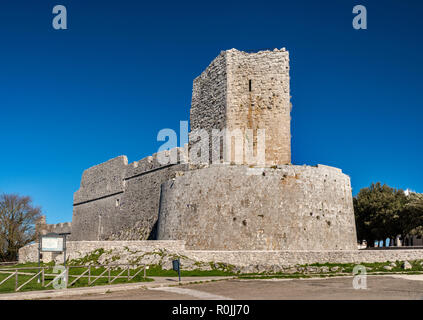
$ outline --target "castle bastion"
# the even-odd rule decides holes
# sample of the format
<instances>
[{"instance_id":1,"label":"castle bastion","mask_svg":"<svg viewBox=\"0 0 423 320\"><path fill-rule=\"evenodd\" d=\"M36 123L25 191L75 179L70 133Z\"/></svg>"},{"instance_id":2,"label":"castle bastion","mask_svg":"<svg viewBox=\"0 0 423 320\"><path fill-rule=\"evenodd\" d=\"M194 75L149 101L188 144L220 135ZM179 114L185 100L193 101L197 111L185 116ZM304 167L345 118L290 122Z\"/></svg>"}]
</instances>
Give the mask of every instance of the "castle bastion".
<instances>
[{"instance_id":1,"label":"castle bastion","mask_svg":"<svg viewBox=\"0 0 423 320\"><path fill-rule=\"evenodd\" d=\"M124 247L133 255L159 249L197 261L219 261L236 265L290 265L299 263L381 261L421 255L413 250L400 250L365 254L357 249L356 236L350 178L339 169L322 165L312 166L291 165L291 116L289 64L289 53L284 48L248 53L233 49L221 52L194 81L190 114L191 131L188 146L163 152L166 156L176 151L178 161L173 163L160 162L162 152L129 164L126 156L121 156L85 170L82 176L80 188L74 195L74 207L72 223L65 226L71 229L67 251L68 259L79 258L98 248L110 249L121 254L120 262L130 261ZM32 244L21 249L19 256L21 262L34 260L37 244ZM53 232L62 225L44 225L44 229ZM60 256L46 256L42 258L61 260ZM247 157L246 149L252 152Z\"/></svg>"}]
</instances>

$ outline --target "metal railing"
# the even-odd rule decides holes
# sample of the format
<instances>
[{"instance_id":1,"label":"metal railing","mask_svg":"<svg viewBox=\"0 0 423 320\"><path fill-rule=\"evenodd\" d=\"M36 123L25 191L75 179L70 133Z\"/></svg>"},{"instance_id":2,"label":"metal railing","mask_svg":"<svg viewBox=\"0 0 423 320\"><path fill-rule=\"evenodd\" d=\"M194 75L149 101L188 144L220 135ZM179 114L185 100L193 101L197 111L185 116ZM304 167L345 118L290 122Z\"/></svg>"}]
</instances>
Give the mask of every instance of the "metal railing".
<instances>
[{"instance_id":1,"label":"metal railing","mask_svg":"<svg viewBox=\"0 0 423 320\"><path fill-rule=\"evenodd\" d=\"M10 279L14 277L15 282L14 287L14 291L17 292L33 281L40 283L42 288L47 288L62 279L64 285L63 289L72 287L79 279L87 278L88 287L92 285L98 280L107 278L107 284L111 284L118 279L124 279L128 282L132 280L142 272L143 272L143 279L146 279L146 271L147 269L145 265L129 264L108 264L110 265L66 266L67 267L57 266L63 269L61 273L45 273L50 269L54 270L54 266L9 268L0 269L0 275L8 275L0 281L0 287ZM71 269L81 269L87 269L79 274L71 274ZM23 283L19 285L19 276L27 278L29 276L31 277ZM100 268L104 268L99 275L93 274L92 271ZM50 280L52 276L54 278L46 284L46 280ZM118 274L111 274L115 271ZM28 272L34 270L36 272ZM73 280L69 283L69 279ZM131 275L131 270L133 271Z\"/></svg>"}]
</instances>

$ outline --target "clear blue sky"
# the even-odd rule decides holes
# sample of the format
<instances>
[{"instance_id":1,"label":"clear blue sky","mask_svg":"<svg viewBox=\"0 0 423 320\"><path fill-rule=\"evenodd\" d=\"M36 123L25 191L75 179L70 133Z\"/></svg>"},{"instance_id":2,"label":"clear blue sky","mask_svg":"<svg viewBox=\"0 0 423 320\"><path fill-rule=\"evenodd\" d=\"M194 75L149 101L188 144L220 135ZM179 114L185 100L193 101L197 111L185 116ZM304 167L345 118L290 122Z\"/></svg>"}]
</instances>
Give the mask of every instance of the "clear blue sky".
<instances>
[{"instance_id":1,"label":"clear blue sky","mask_svg":"<svg viewBox=\"0 0 423 320\"><path fill-rule=\"evenodd\" d=\"M324 164L339 167L351 177L354 194L374 181L380 181L398 188L410 188L423 193L423 81L422 42L423 20L423 2L415 0L401 1L348 1L197 1L101 1L65 0L47 1L19 0L0 3L0 95L1 123L0 192L15 193L32 196L36 205L41 205L49 223L71 221L73 194L79 187L82 170L125 153L131 163L155 152L162 143L156 140L158 131L163 128L178 129L180 120L188 120L193 78L197 76L221 50L236 48L240 50L285 47L290 51L291 61L292 129L292 159L294 164ZM68 12L68 30L57 31L52 28L52 7L58 4L66 5ZM365 4L368 11L368 30L352 29L353 5Z\"/></svg>"}]
</instances>

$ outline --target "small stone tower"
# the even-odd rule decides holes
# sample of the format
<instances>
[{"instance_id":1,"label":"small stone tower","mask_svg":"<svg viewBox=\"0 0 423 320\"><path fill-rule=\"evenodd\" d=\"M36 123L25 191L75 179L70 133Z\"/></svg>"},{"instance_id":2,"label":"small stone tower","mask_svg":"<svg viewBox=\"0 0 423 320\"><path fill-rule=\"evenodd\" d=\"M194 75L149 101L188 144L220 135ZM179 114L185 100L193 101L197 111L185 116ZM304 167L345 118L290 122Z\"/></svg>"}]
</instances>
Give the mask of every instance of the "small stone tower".
<instances>
[{"instance_id":1,"label":"small stone tower","mask_svg":"<svg viewBox=\"0 0 423 320\"><path fill-rule=\"evenodd\" d=\"M194 80L190 119L192 133L199 129L207 130L212 145L212 129L227 129L230 133L237 129L245 139L241 150L231 145L232 151L224 156L222 152L221 160L228 162L233 162L236 152L245 152L248 141L247 132L248 128L252 133L254 154L257 152L258 136L258 130L265 129L265 166L291 163L291 155L290 110L291 112L289 81L289 53L284 48L271 51L261 51L254 53L241 52L235 49L224 51L214 59L204 72ZM248 164L244 156L241 164Z\"/></svg>"}]
</instances>

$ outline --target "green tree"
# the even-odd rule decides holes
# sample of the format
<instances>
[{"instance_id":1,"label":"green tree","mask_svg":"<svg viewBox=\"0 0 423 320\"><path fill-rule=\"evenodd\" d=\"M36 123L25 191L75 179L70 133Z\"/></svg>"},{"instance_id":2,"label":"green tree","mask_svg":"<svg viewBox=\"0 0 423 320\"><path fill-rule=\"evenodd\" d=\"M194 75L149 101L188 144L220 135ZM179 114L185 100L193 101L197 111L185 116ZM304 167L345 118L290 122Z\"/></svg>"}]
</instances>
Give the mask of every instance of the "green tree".
<instances>
[{"instance_id":1,"label":"green tree","mask_svg":"<svg viewBox=\"0 0 423 320\"><path fill-rule=\"evenodd\" d=\"M423 236L423 194L411 193L407 198L407 202L404 208L403 213L403 219L401 219L401 224L402 234L407 235L406 234Z\"/></svg>"},{"instance_id":2,"label":"green tree","mask_svg":"<svg viewBox=\"0 0 423 320\"><path fill-rule=\"evenodd\" d=\"M33 206L31 198L27 196L21 196L14 194L2 194L0 197L0 260L7 261L13 261L17 259L18 249L35 240L35 223L40 218L41 212L41 208Z\"/></svg>"},{"instance_id":3,"label":"green tree","mask_svg":"<svg viewBox=\"0 0 423 320\"><path fill-rule=\"evenodd\" d=\"M377 182L372 184L370 187L361 189L359 193L353 199L356 223L358 241L366 240L369 247L373 246L375 240L390 238L394 238L399 234L403 234L404 220L407 219L404 209L408 200L402 189L395 189Z\"/></svg>"}]
</instances>

